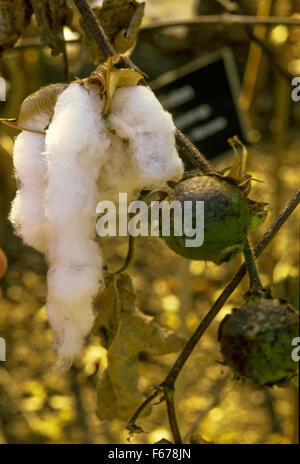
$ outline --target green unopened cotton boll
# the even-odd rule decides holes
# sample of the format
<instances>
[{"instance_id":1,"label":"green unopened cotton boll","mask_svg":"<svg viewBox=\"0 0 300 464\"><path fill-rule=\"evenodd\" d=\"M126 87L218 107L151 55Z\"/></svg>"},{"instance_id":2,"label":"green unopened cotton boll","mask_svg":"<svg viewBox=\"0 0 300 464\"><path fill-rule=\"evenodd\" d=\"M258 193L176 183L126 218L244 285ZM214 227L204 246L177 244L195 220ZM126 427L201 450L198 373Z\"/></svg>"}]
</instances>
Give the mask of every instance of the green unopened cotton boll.
<instances>
[{"instance_id":1,"label":"green unopened cotton boll","mask_svg":"<svg viewBox=\"0 0 300 464\"><path fill-rule=\"evenodd\" d=\"M188 259L212 261L218 264L231 259L242 250L249 230L262 222L266 214L263 210L263 205L247 199L246 193L231 180L212 175L207 176L198 176L186 179L178 183L166 199L170 203L177 200L181 202L183 211L185 201L204 201L204 243L198 247L187 247L185 242L188 238L182 228L182 236L174 236L175 222L171 212L171 231L169 236L162 237L170 248L178 254ZM196 226L196 218L193 216L193 227ZM193 215L197 209L193 207Z\"/></svg>"},{"instance_id":2,"label":"green unopened cotton boll","mask_svg":"<svg viewBox=\"0 0 300 464\"><path fill-rule=\"evenodd\" d=\"M299 336L299 321L297 312L287 303L282 300L263 298L257 301L250 302L238 309L234 309L231 315L224 318L219 328L219 339L225 363L230 366L237 377L251 380L258 384L272 385L281 384L295 378L297 374L298 363L292 359L292 338Z\"/></svg>"}]
</instances>

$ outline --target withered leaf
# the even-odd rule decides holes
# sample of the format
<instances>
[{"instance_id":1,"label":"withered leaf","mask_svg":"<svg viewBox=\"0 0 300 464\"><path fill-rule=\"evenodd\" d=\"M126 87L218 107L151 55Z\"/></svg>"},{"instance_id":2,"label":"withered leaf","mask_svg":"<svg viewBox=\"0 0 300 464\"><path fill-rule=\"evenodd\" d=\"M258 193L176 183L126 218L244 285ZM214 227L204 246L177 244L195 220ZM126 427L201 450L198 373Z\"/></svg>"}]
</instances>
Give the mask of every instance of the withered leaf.
<instances>
[{"instance_id":1,"label":"withered leaf","mask_svg":"<svg viewBox=\"0 0 300 464\"><path fill-rule=\"evenodd\" d=\"M31 0L31 2L36 19L39 28L41 41L50 47L54 56L62 52L63 52L64 43L63 28L64 25L70 25L73 14L72 10L68 5L66 0Z\"/></svg>"},{"instance_id":2,"label":"withered leaf","mask_svg":"<svg viewBox=\"0 0 300 464\"><path fill-rule=\"evenodd\" d=\"M139 28L141 24L144 14L145 2L141 0L104 0L102 6L93 8L93 11L99 21L110 41L116 53L126 53L132 48L136 40ZM80 22L85 35L85 43L95 63L102 63L105 59L102 53L96 45L94 40L84 22Z\"/></svg>"},{"instance_id":3,"label":"withered leaf","mask_svg":"<svg viewBox=\"0 0 300 464\"><path fill-rule=\"evenodd\" d=\"M4 50L13 46L17 41L28 25L30 20L31 14L32 12L31 5L23 0L0 0L0 53Z\"/></svg>"},{"instance_id":4,"label":"withered leaf","mask_svg":"<svg viewBox=\"0 0 300 464\"><path fill-rule=\"evenodd\" d=\"M170 331L161 327L150 317L145 315L135 306L136 300L130 277L125 273L118 276L108 276L104 291L97 297L96 304L99 312L93 332L100 335L103 344L108 350L108 367L102 374L100 378L97 392L98 400L97 412L100 419L105 420L110 420L114 419L127 420L143 400L143 396L138 387L139 373L139 352L146 352L152 355L162 355L180 350L184 343L184 339ZM145 409L144 414L150 414L150 407Z\"/></svg>"}]
</instances>

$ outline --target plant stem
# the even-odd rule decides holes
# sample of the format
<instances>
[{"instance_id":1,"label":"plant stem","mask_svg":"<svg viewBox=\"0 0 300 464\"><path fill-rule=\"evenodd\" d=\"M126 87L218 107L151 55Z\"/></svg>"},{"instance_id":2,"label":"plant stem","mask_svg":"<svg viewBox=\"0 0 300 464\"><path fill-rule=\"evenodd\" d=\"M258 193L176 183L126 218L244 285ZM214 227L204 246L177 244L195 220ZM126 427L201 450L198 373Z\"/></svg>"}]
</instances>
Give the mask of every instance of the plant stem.
<instances>
[{"instance_id":1,"label":"plant stem","mask_svg":"<svg viewBox=\"0 0 300 464\"><path fill-rule=\"evenodd\" d=\"M275 53L273 51L264 41L259 38L257 34L250 28L252 27L247 26L246 29L249 39L256 43L262 50L263 52L266 56L269 61L270 65L283 77L290 82L294 76L291 72L282 65L281 65L276 57Z\"/></svg>"},{"instance_id":2,"label":"plant stem","mask_svg":"<svg viewBox=\"0 0 300 464\"><path fill-rule=\"evenodd\" d=\"M174 392L175 394L174 388L170 387L164 387L164 396L166 401L167 407L168 416L170 428L171 429L175 445L176 444L182 444L182 440L177 421L175 409L174 398Z\"/></svg>"},{"instance_id":3,"label":"plant stem","mask_svg":"<svg viewBox=\"0 0 300 464\"><path fill-rule=\"evenodd\" d=\"M200 169L204 174L216 173L215 169L213 168L207 160L193 144L192 144L177 128L175 132L176 142L178 147L182 152L184 158L192 163L195 167Z\"/></svg>"},{"instance_id":4,"label":"plant stem","mask_svg":"<svg viewBox=\"0 0 300 464\"><path fill-rule=\"evenodd\" d=\"M253 253L248 239L247 238L243 251L248 274L249 275L250 285L250 293L259 293L263 291L263 287L261 283L258 271L256 265Z\"/></svg>"},{"instance_id":5,"label":"plant stem","mask_svg":"<svg viewBox=\"0 0 300 464\"><path fill-rule=\"evenodd\" d=\"M123 265L119 270L114 273L116 274L120 274L126 270L128 268L132 261L134 253L134 237L130 234L129 233L128 244L128 250L127 255L125 261Z\"/></svg>"},{"instance_id":6,"label":"plant stem","mask_svg":"<svg viewBox=\"0 0 300 464\"><path fill-rule=\"evenodd\" d=\"M88 4L86 0L73 0L76 6L81 14L87 25L97 44L101 50L103 54L106 59L110 56L114 56L115 52L108 39L103 29L92 10Z\"/></svg>"},{"instance_id":7,"label":"plant stem","mask_svg":"<svg viewBox=\"0 0 300 464\"><path fill-rule=\"evenodd\" d=\"M70 81L69 63L68 59L67 48L67 42L64 42L63 45L63 50L62 55L63 59L64 77L64 82L69 83Z\"/></svg>"},{"instance_id":8,"label":"plant stem","mask_svg":"<svg viewBox=\"0 0 300 464\"><path fill-rule=\"evenodd\" d=\"M194 17L194 18L182 20L176 20L156 21L143 26L141 30L154 29L159 29L168 27L181 26L213 25L222 24L233 26L234 25L242 25L255 26L259 25L270 26L283 25L292 27L293 26L300 26L300 19L295 17L279 17L275 16L271 17L265 16L260 17L248 15L241 15L225 13L218 15L203 15Z\"/></svg>"},{"instance_id":9,"label":"plant stem","mask_svg":"<svg viewBox=\"0 0 300 464\"><path fill-rule=\"evenodd\" d=\"M160 389L156 388L153 393L148 396L144 401L137 409L131 418L126 427L127 431L128 429L130 433L130 435L138 432L143 432L143 430L141 427L137 426L135 422L141 413L147 406L149 404L150 404L160 391Z\"/></svg>"}]
</instances>

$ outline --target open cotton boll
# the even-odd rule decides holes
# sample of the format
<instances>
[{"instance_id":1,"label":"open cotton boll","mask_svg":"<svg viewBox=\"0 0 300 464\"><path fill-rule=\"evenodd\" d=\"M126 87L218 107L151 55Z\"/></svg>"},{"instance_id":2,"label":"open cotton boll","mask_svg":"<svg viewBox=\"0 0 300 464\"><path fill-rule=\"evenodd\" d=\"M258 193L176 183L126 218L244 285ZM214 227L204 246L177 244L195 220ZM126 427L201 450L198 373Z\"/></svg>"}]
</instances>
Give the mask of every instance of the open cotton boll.
<instances>
[{"instance_id":1,"label":"open cotton boll","mask_svg":"<svg viewBox=\"0 0 300 464\"><path fill-rule=\"evenodd\" d=\"M85 338L92 328L94 319L92 307L93 299L101 288L103 279L101 252L96 242L97 203L108 200L118 203L120 193L128 193L128 202L137 199L142 188L161 188L166 181L179 179L183 172L183 165L175 149L174 133L175 129L171 116L165 111L149 88L137 86L118 88L113 96L111 112L107 118L103 117L105 100L99 97L99 88L91 84L75 82L67 87L58 95L52 119L45 136L24 132L16 140L14 158L18 178L22 184L13 204L11 219L18 232L26 243L45 253L49 264L48 282L47 312L54 335L58 355L57 362L60 368L67 368L80 351Z\"/></svg>"},{"instance_id":2,"label":"open cotton boll","mask_svg":"<svg viewBox=\"0 0 300 464\"><path fill-rule=\"evenodd\" d=\"M20 183L20 187L12 204L10 215L10 219L18 235L23 239L24 243L33 247L41 252L45 252L46 233L44 209L44 192L46 187L47 177L47 169L46 160L43 155L43 151L45 146L45 137L41 134L26 132L22 132L16 139L14 146L13 160L16 172L16 176Z\"/></svg>"},{"instance_id":3,"label":"open cotton boll","mask_svg":"<svg viewBox=\"0 0 300 464\"><path fill-rule=\"evenodd\" d=\"M92 300L98 291L102 280L102 260L100 251L94 241L96 229L96 206L99 200L99 194L97 183L101 168L107 157L107 150L111 142L102 114L104 103L100 98L96 87L92 86L87 90L76 82L61 93L56 104L53 118L46 135L46 156L48 164L48 183L45 196L46 214L50 239L47 254L49 262L47 311L49 316L49 320L55 335L58 352L58 364L66 368L80 351L84 338L92 328L93 322Z\"/></svg>"},{"instance_id":4,"label":"open cotton boll","mask_svg":"<svg viewBox=\"0 0 300 464\"><path fill-rule=\"evenodd\" d=\"M141 86L131 86L117 89L112 100L111 113L108 119L108 125L120 138L128 140L128 152L130 155L131 162L138 170L138 177L132 177L132 181L141 188L157 188L162 186L162 184L168 180L177 180L182 176L184 168L182 162L177 153L175 146L175 127L171 115L163 109L161 105L150 88Z\"/></svg>"}]
</instances>

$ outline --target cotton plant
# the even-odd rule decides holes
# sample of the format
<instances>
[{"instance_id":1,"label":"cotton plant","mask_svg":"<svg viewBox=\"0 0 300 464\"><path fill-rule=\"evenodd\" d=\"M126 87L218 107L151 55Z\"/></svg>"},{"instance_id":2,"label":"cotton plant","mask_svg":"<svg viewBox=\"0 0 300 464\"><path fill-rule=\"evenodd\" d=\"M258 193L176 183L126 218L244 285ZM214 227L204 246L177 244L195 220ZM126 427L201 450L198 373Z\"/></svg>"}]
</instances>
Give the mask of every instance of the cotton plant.
<instances>
[{"instance_id":1,"label":"cotton plant","mask_svg":"<svg viewBox=\"0 0 300 464\"><path fill-rule=\"evenodd\" d=\"M76 81L68 85L49 86L23 102L17 123L23 130L16 138L13 157L16 173L20 186L12 205L10 218L18 235L28 244L44 254L49 265L48 280L47 313L54 335L57 352L57 363L62 368L68 368L76 355L80 353L85 337L89 334L94 323L93 300L103 287L103 266L101 250L96 241L96 207L99 202L105 200L117 201L119 192L127 193L130 200L137 199L141 190L160 188L169 180L179 180L183 173L183 165L176 151L174 134L175 128L171 115L164 110L149 87L138 85L128 85L131 81L127 79L115 84L109 101L93 80Z\"/></svg>"}]
</instances>

